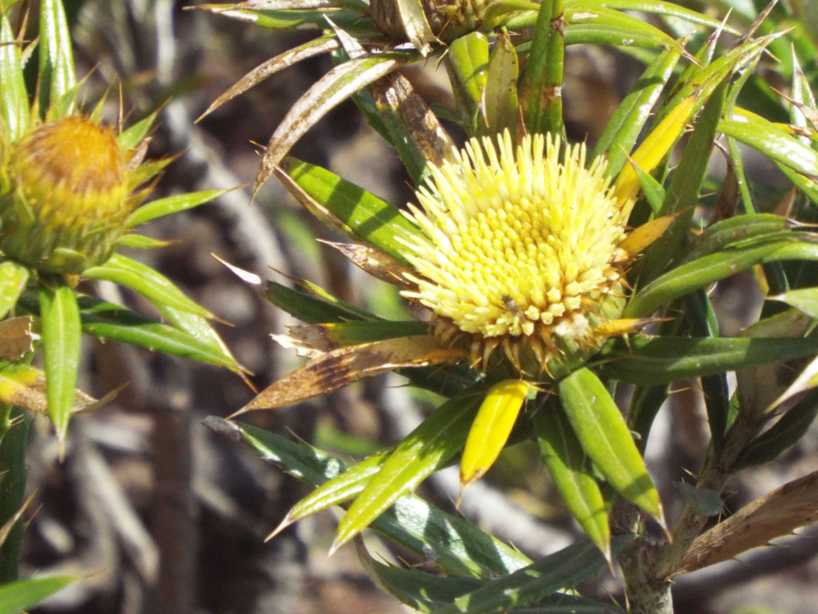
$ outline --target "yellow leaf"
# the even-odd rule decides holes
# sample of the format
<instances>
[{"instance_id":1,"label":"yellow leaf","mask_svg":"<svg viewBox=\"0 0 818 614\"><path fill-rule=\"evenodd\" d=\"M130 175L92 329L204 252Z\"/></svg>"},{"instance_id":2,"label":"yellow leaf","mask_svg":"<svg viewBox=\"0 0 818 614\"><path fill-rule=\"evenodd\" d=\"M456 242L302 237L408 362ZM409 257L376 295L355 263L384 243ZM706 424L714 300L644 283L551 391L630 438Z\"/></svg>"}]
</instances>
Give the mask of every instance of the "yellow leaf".
<instances>
[{"instance_id":1,"label":"yellow leaf","mask_svg":"<svg viewBox=\"0 0 818 614\"><path fill-rule=\"evenodd\" d=\"M665 157L681 134L694 111L698 102L697 96L690 96L681 102L661 121L645 139L631 157L631 164L625 166L618 176L615 185L615 192L618 198L624 201L636 198L640 188L640 181L634 166L639 168L646 173L651 173Z\"/></svg>"},{"instance_id":2,"label":"yellow leaf","mask_svg":"<svg viewBox=\"0 0 818 614\"><path fill-rule=\"evenodd\" d=\"M531 388L527 382L520 380L505 380L493 386L486 396L480 407L468 435L460 466L460 479L462 484L466 485L483 476L494 463L505 445L525 400Z\"/></svg>"},{"instance_id":3,"label":"yellow leaf","mask_svg":"<svg viewBox=\"0 0 818 614\"><path fill-rule=\"evenodd\" d=\"M655 241L661 237L670 226L676 217L676 215L669 215L654 219L640 226L632 231L619 246L622 249L632 255L640 254Z\"/></svg>"}]
</instances>

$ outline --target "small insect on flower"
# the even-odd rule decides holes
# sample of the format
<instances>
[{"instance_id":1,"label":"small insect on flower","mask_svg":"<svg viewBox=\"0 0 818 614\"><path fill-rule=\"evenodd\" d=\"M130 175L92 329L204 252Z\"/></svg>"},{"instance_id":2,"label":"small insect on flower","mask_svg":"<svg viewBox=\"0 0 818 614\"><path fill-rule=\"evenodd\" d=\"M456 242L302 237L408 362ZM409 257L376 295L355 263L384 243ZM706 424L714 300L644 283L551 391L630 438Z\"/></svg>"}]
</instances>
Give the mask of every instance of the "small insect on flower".
<instances>
[{"instance_id":1,"label":"small insect on flower","mask_svg":"<svg viewBox=\"0 0 818 614\"><path fill-rule=\"evenodd\" d=\"M520 374L556 376L577 365L599 349L607 337L598 328L621 314L626 294L624 273L631 256L620 247L627 236L626 221L634 202L618 198L605 174L605 159L595 159L587 166L585 144L566 146L558 138L527 134L516 147L507 131L496 139L472 139L453 159L431 168L430 179L416 194L420 206L410 205L410 218L423 231L421 241L405 241L406 256L416 271L406 275L418 288L401 292L403 296L421 303L433 312L433 332L445 343L468 351L472 364L485 370L496 365L493 352L501 347L503 358Z\"/></svg>"}]
</instances>

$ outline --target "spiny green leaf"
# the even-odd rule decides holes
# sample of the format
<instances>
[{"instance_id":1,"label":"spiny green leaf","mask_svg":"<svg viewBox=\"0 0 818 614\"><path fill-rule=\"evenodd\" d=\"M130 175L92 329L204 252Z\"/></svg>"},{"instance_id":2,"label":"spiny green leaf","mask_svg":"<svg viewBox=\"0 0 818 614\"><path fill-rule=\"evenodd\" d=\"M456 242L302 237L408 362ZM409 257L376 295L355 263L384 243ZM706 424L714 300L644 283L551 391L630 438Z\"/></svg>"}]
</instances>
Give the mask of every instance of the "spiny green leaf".
<instances>
[{"instance_id":1,"label":"spiny green leaf","mask_svg":"<svg viewBox=\"0 0 818 614\"><path fill-rule=\"evenodd\" d=\"M231 190L222 189L180 194L153 201L138 208L128 218L125 226L132 228L156 219L191 209L200 206L218 198Z\"/></svg>"},{"instance_id":2,"label":"spiny green leaf","mask_svg":"<svg viewBox=\"0 0 818 614\"><path fill-rule=\"evenodd\" d=\"M403 242L415 242L420 236L420 231L400 211L384 200L356 185L342 179L328 170L290 157L285 163L287 174L313 199L352 232L354 236L380 249L405 264Z\"/></svg>"},{"instance_id":3,"label":"spiny green leaf","mask_svg":"<svg viewBox=\"0 0 818 614\"><path fill-rule=\"evenodd\" d=\"M178 328L144 317L122 306L82 296L79 302L83 331L102 339L127 343L153 351L227 368L235 371L239 369L234 359L207 339L203 339Z\"/></svg>"},{"instance_id":4,"label":"spiny green leaf","mask_svg":"<svg viewBox=\"0 0 818 614\"><path fill-rule=\"evenodd\" d=\"M457 98L459 105L465 113L468 131L472 134L477 133L480 119L480 107L488 80L487 70L489 63L489 43L487 37L479 32L472 32L453 41L449 46L449 51L447 55L447 66L450 72L453 90Z\"/></svg>"},{"instance_id":5,"label":"spiny green leaf","mask_svg":"<svg viewBox=\"0 0 818 614\"><path fill-rule=\"evenodd\" d=\"M359 310L353 310L344 305L319 298L312 294L299 290L289 288L276 282L270 281L266 287L265 296L272 303L303 322L314 323L341 322L353 320L360 320L364 317ZM370 316L373 320L376 316Z\"/></svg>"},{"instance_id":6,"label":"spiny green leaf","mask_svg":"<svg viewBox=\"0 0 818 614\"><path fill-rule=\"evenodd\" d=\"M204 317L213 317L209 312L184 294L173 282L153 268L119 254L115 254L103 264L88 269L83 272L83 276L92 279L110 281L129 288L142 295L157 306L166 306L195 314Z\"/></svg>"},{"instance_id":7,"label":"spiny green leaf","mask_svg":"<svg viewBox=\"0 0 818 614\"><path fill-rule=\"evenodd\" d=\"M71 37L63 5L62 0L41 0L40 5L39 66L39 89L41 113L46 113L51 105L55 105L75 88L77 84ZM71 105L66 110L66 114L70 113Z\"/></svg>"},{"instance_id":8,"label":"spiny green leaf","mask_svg":"<svg viewBox=\"0 0 818 614\"><path fill-rule=\"evenodd\" d=\"M680 337L652 337L637 335L630 339L628 348L617 349L608 354L601 370L604 376L624 382L642 385L658 385L686 378L715 374L753 366L805 357L818 353L818 340L797 338L731 337L690 338Z\"/></svg>"},{"instance_id":9,"label":"spiny green leaf","mask_svg":"<svg viewBox=\"0 0 818 614\"><path fill-rule=\"evenodd\" d=\"M482 106L487 134L498 134L506 130L515 133L518 120L517 110L518 106L517 86L519 75L519 60L515 49L507 33L501 32L498 37L489 62L486 85L483 94Z\"/></svg>"},{"instance_id":10,"label":"spiny green leaf","mask_svg":"<svg viewBox=\"0 0 818 614\"><path fill-rule=\"evenodd\" d=\"M151 130L161 109L157 109L142 119L125 129L118 135L117 140L120 147L126 150L134 149L141 143Z\"/></svg>"},{"instance_id":11,"label":"spiny green leaf","mask_svg":"<svg viewBox=\"0 0 818 614\"><path fill-rule=\"evenodd\" d=\"M536 437L541 457L551 476L555 485L568 509L583 529L588 537L609 560L611 535L607 517L607 510L601 490L591 473L589 461L566 418L557 406L545 405L533 419Z\"/></svg>"},{"instance_id":12,"label":"spiny green leaf","mask_svg":"<svg viewBox=\"0 0 818 614\"><path fill-rule=\"evenodd\" d=\"M442 512L419 497L409 494L399 499L392 509L386 511L372 523L372 528L390 539L419 554L433 559L448 573L462 576L485 577L510 573L531 563L525 555L485 533L463 518ZM339 475L346 468L344 463L322 451L251 426L227 422L219 418L209 418L208 422L213 428L242 438L267 460L277 463L291 475L316 486Z\"/></svg>"},{"instance_id":13,"label":"spiny green leaf","mask_svg":"<svg viewBox=\"0 0 818 614\"><path fill-rule=\"evenodd\" d=\"M76 576L46 576L48 577L35 578L10 582L0 586L0 614L18 614L34 606L77 580Z\"/></svg>"},{"instance_id":14,"label":"spiny green leaf","mask_svg":"<svg viewBox=\"0 0 818 614\"><path fill-rule=\"evenodd\" d=\"M39 292L41 331L44 353L44 364L46 376L48 406L49 414L60 439L65 438L74 401L79 368L81 344L81 323L76 296L73 289L66 286L58 286L54 288L42 287Z\"/></svg>"},{"instance_id":15,"label":"spiny green leaf","mask_svg":"<svg viewBox=\"0 0 818 614\"><path fill-rule=\"evenodd\" d=\"M773 160L793 169L797 172L810 177L818 177L818 152L802 142L789 130L747 110L736 108L731 115L720 123L719 128L721 132L759 151Z\"/></svg>"},{"instance_id":16,"label":"spiny green leaf","mask_svg":"<svg viewBox=\"0 0 818 614\"><path fill-rule=\"evenodd\" d=\"M551 133L562 135L563 129L562 86L564 75L565 36L560 24L564 18L564 0L541 0L530 51L520 86L520 100L525 124L530 133Z\"/></svg>"},{"instance_id":17,"label":"spiny green leaf","mask_svg":"<svg viewBox=\"0 0 818 614\"><path fill-rule=\"evenodd\" d=\"M625 311L625 317L645 317L650 315L659 307L695 290L748 269L757 264L790 260L818 260L818 243L806 235L792 232L789 237L777 240L764 241L764 236L759 238L758 244L710 254L679 266L650 283L634 296Z\"/></svg>"},{"instance_id":18,"label":"spiny green leaf","mask_svg":"<svg viewBox=\"0 0 818 614\"><path fill-rule=\"evenodd\" d=\"M413 491L420 483L462 449L476 409L482 399L482 395L471 393L445 403L399 444L385 461L379 473L371 479L341 520L332 549L335 550L358 534L402 496Z\"/></svg>"},{"instance_id":19,"label":"spiny green leaf","mask_svg":"<svg viewBox=\"0 0 818 614\"><path fill-rule=\"evenodd\" d=\"M454 604L436 610L436 614L452 614L465 613L474 614L506 611L510 608L528 606L536 606L539 602L552 596L559 603L560 595L554 595L558 590L575 587L578 583L596 576L605 568L605 560L596 547L589 542L581 542L566 548L512 574L485 583L481 588L456 598ZM602 613L606 611L600 603ZM608 611L616 612L616 607ZM570 604L567 611L572 611Z\"/></svg>"},{"instance_id":20,"label":"spiny green leaf","mask_svg":"<svg viewBox=\"0 0 818 614\"><path fill-rule=\"evenodd\" d=\"M619 409L606 388L595 374L587 368L582 368L566 378L559 383L559 393L564 411L582 447L608 482L619 495L635 504L660 522L664 523L661 501L641 455Z\"/></svg>"},{"instance_id":21,"label":"spiny green leaf","mask_svg":"<svg viewBox=\"0 0 818 614\"><path fill-rule=\"evenodd\" d=\"M652 110L673 72L681 55L678 49L670 48L658 55L656 59L645 71L626 97L622 100L593 149L592 158L607 154L608 160L607 175L614 178L626 163L628 156L651 115Z\"/></svg>"},{"instance_id":22,"label":"spiny green leaf","mask_svg":"<svg viewBox=\"0 0 818 614\"><path fill-rule=\"evenodd\" d=\"M8 20L5 15L0 15L0 123L8 141L13 143L24 135L28 129L29 119L29 102L24 77L20 49Z\"/></svg>"}]
</instances>

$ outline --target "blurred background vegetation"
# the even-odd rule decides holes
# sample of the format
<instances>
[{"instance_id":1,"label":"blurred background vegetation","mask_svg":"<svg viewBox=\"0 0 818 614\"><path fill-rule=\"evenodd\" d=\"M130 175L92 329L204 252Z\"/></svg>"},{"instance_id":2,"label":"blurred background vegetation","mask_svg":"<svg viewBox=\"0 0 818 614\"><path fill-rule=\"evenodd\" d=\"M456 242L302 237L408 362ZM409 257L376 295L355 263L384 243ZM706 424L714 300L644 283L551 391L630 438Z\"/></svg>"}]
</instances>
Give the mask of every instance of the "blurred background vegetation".
<instances>
[{"instance_id":1,"label":"blurred background vegetation","mask_svg":"<svg viewBox=\"0 0 818 614\"><path fill-rule=\"evenodd\" d=\"M23 574L46 571L91 574L35 611L87 614L190 613L384 613L405 611L392 598L379 591L361 569L351 547L326 558L335 522L330 513L309 518L266 545L262 540L306 491L301 484L268 467L245 447L230 445L203 425L205 415L227 415L253 397L240 378L218 369L150 354L116 344L87 343L83 387L97 397L128 383L113 403L73 422L66 462L56 462L58 451L46 420L36 421L30 459L30 488L38 490L42 505L27 530ZM228 86L263 60L312 36L254 28L184 8L191 3L171 0L67 0L81 74L88 74L89 101L121 82L132 117L139 117L168 100L151 148L152 156L182 153L159 186L164 193L252 184L258 167L257 142L264 142L299 95L329 68L329 58L310 60L265 82L197 124L193 121ZM373 281L313 238L331 238L272 181L251 204L249 189L234 190L214 205L152 224L148 233L177 243L155 256L154 264L230 325L220 327L227 342L260 388L294 366L294 358L264 333L284 332L287 317L226 270L213 254L267 278L305 277L376 313L396 317L402 308L392 287ZM677 590L679 612L814 612L818 597L818 531L812 528L776 547L685 577ZM340 454L359 456L407 435L432 401L400 387L401 379L389 375L282 412L252 417L258 425L293 434ZM550 553L571 542L577 532L527 443L508 450L487 478L464 493L460 511L531 555ZM295 155L322 165L395 203L408 201L412 192L397 159L348 102L329 114L294 150ZM597 47L575 46L568 52L566 93L569 137L594 142L614 108L642 70L629 55ZM703 412L679 411L700 401L696 392L681 383L659 417L648 454L652 475L670 490L704 453L706 418ZM731 510L818 466L818 430L814 429L780 460L743 476L726 495ZM726 335L736 331L758 304L741 276L720 285L715 301L737 318L723 324ZM749 155L747 163L761 191L759 207L770 211L786 200L788 185L769 163ZM406 73L428 101L447 106L449 96L435 62L411 67ZM779 94L759 80L745 89L745 104L771 118L788 119ZM737 22L749 24L763 3L750 0L687 2L690 7L720 15L730 8ZM448 506L460 494L455 470L446 470L424 484L424 494ZM808 38L815 33L815 2L790 0L785 9L803 17ZM769 65L760 75L773 86L788 87L787 67ZM113 286L101 287L105 298L149 308ZM597 588L600 594L617 589L612 579ZM815 77L818 58L806 72Z\"/></svg>"}]
</instances>

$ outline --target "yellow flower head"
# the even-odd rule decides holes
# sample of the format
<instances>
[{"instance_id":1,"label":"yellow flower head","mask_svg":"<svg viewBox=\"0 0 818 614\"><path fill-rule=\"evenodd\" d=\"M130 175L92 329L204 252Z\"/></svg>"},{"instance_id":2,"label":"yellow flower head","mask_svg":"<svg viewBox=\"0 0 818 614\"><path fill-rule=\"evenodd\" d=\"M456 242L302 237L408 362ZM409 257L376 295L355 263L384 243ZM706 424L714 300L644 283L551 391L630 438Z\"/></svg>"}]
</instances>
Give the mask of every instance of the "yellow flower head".
<instances>
[{"instance_id":1,"label":"yellow flower head","mask_svg":"<svg viewBox=\"0 0 818 614\"><path fill-rule=\"evenodd\" d=\"M21 140L4 148L8 151L0 183L0 248L5 255L40 270L53 273L80 273L83 269L103 261L110 255L115 241L124 230L124 223L134 204L129 198L129 172L126 153L119 146L114 132L81 116L71 116L36 127Z\"/></svg>"},{"instance_id":2,"label":"yellow flower head","mask_svg":"<svg viewBox=\"0 0 818 614\"><path fill-rule=\"evenodd\" d=\"M416 274L408 275L418 289L405 291L404 296L418 301L434 312L434 332L447 343L462 345L469 351L474 364L486 368L493 351L499 346L518 372L553 374L598 350L606 336L595 331L598 326L620 314L624 301L623 263L630 257L619 247L626 235L626 221L633 202L617 199L605 174L605 161L597 158L586 168L586 145L563 146L559 138L528 135L515 148L508 131L496 138L471 139L453 159L431 169L430 178L416 194L421 207L410 205L410 217L421 229L425 240L405 245Z\"/></svg>"}]
</instances>

